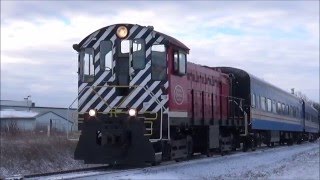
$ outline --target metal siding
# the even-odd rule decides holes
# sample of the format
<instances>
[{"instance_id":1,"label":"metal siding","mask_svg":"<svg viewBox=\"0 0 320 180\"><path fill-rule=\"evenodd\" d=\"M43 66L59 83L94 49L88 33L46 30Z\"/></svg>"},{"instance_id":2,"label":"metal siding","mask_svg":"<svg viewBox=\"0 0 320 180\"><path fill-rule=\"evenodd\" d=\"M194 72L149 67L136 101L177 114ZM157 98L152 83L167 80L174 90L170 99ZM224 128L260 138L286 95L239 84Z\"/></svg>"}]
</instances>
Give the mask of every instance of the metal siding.
<instances>
[{"instance_id":1,"label":"metal siding","mask_svg":"<svg viewBox=\"0 0 320 180\"><path fill-rule=\"evenodd\" d=\"M252 119L252 129L269 130L273 130L290 131L302 131L303 129L301 125L297 124L292 124L279 122L266 120L262 119Z\"/></svg>"}]
</instances>

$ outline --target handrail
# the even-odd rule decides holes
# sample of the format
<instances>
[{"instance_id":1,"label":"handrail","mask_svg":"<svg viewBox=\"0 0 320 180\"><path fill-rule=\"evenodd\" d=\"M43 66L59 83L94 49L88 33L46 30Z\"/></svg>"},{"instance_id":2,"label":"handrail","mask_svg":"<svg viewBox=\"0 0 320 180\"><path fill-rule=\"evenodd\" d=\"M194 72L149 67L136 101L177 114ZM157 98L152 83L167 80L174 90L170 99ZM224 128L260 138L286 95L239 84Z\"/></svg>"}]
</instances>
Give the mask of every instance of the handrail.
<instances>
[{"instance_id":1,"label":"handrail","mask_svg":"<svg viewBox=\"0 0 320 180\"><path fill-rule=\"evenodd\" d=\"M247 113L243 110L242 106L242 102L241 100L239 105L235 100L231 99L233 100L229 100L229 102L231 102L235 103L244 114L245 124L245 133L241 135L243 136L247 136L248 134L248 118Z\"/></svg>"},{"instance_id":2,"label":"handrail","mask_svg":"<svg viewBox=\"0 0 320 180\"><path fill-rule=\"evenodd\" d=\"M108 106L106 107L109 107L109 104L104 99L95 89L98 88L104 88L102 87L111 88L126 88L124 87L130 88L134 88L129 95L124 98L115 108L116 109L118 109L125 101L135 89L139 87L145 90L151 98L153 98L156 96L152 93L153 92L144 86L134 85L130 86L129 84L128 86L124 85L104 85L102 86L87 86L82 89L79 93L78 95L72 102L68 108L67 114L67 118L69 121L69 112L71 108L73 105L85 91L87 89L91 88L94 93L98 95L101 100L105 102L103 103ZM162 102L157 99L159 98L155 98L155 103L156 101L157 105L161 105L161 113L160 132L160 138L155 140L161 140L162 138L162 123L163 119L162 118L163 112L165 109L163 104L162 106L161 103ZM72 129L75 123L74 121L70 121L73 122L71 128ZM67 139L68 137L68 132L67 134ZM78 111L79 113L79 108Z\"/></svg>"}]
</instances>

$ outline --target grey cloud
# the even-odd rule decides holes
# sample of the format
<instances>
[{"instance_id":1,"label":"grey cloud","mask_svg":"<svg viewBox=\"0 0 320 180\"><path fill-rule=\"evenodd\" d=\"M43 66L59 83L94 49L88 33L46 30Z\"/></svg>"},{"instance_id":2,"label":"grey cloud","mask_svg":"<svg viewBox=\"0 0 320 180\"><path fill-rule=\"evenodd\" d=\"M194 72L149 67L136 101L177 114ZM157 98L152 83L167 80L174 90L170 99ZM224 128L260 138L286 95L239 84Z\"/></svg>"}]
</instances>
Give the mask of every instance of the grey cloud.
<instances>
[{"instance_id":1,"label":"grey cloud","mask_svg":"<svg viewBox=\"0 0 320 180\"><path fill-rule=\"evenodd\" d=\"M293 85L305 93L315 101L319 101L319 38L318 33L311 34L304 39L292 40L292 36L287 39L281 40L271 38L270 29L277 31L291 31L296 27L306 28L305 23L319 23L319 2L289 2L285 1L279 2L268 1L262 2L243 1L239 2L203 1L187 1L182 3L172 2L161 2L97 1L92 2L86 1L48 1L44 2L34 1L30 2L18 1L1 1L1 26L19 20L38 23L38 18L47 19L58 19L68 24L73 19L74 15L82 15L97 19L103 19L101 27L110 23L131 22L138 21L146 24L141 25L153 25L156 30L166 33L186 43L191 49L190 60L200 64L215 66L231 66L244 69L259 77L268 79L274 84L288 90ZM2 55L18 58L25 58L39 63L33 64L26 63L16 64L1 64L1 99L21 99L30 93L39 105L46 105L61 106L65 107L69 105L77 93L77 65L76 54L71 47L72 43L77 43L84 37L72 38L64 41L62 46L42 47L36 47L26 50L5 51L1 50ZM208 30L215 27L238 28L245 33L241 36L229 36L220 31L219 37L214 33L206 34ZM130 17L130 12L139 14L150 13L153 17L146 17L142 20ZM306 79L315 79L316 83L306 84ZM313 32L319 31L319 26L311 26L317 28ZM275 74L279 78L275 78L269 74Z\"/></svg>"}]
</instances>

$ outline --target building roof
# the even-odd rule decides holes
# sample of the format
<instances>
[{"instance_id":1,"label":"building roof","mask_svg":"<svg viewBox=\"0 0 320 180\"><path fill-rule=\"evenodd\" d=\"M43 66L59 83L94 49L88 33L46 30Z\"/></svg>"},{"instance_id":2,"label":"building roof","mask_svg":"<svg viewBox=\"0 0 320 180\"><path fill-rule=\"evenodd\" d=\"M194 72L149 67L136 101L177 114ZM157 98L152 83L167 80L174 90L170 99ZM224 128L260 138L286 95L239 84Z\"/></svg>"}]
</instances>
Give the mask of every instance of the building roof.
<instances>
[{"instance_id":1,"label":"building roof","mask_svg":"<svg viewBox=\"0 0 320 180\"><path fill-rule=\"evenodd\" d=\"M4 109L0 111L0 118L34 118L39 114L38 112L28 111L18 111L11 109Z\"/></svg>"}]
</instances>

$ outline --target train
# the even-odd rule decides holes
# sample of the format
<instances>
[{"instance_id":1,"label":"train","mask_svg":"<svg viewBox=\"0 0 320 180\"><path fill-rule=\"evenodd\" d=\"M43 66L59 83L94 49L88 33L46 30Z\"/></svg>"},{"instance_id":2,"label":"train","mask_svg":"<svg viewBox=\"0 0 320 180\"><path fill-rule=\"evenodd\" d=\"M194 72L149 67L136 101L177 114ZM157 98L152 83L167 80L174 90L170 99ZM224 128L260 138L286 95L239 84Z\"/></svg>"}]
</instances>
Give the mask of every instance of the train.
<instances>
[{"instance_id":1,"label":"train","mask_svg":"<svg viewBox=\"0 0 320 180\"><path fill-rule=\"evenodd\" d=\"M256 77L243 70L232 67L212 67L193 63L188 61L189 48L184 44L175 38L155 30L153 26L143 26L136 24L114 24L99 29L85 37L79 44L73 44L73 49L78 53L78 128L81 132L74 156L75 160L81 160L89 164L158 164L163 161L173 160L178 161L192 157L196 152L209 156L217 152L223 155L238 148L244 151L250 149L254 150L261 145L273 146L277 144L287 144L300 143L307 140L312 141L319 137L319 112L307 102Z\"/></svg>"}]
</instances>

